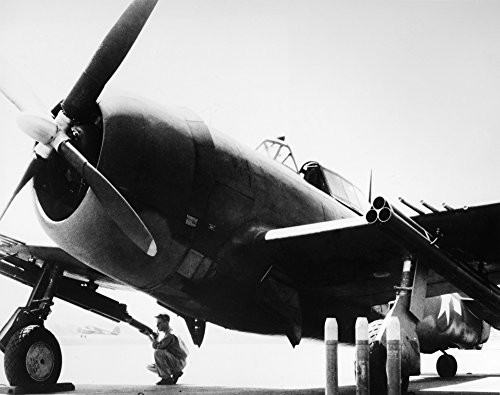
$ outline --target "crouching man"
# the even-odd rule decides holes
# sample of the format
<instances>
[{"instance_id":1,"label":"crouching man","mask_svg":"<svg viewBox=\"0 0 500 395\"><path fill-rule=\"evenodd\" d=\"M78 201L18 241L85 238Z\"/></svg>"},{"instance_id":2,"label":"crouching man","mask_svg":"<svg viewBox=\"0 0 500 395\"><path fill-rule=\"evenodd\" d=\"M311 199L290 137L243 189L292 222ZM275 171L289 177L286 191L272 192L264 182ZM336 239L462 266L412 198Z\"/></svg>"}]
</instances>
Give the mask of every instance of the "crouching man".
<instances>
[{"instance_id":1,"label":"crouching man","mask_svg":"<svg viewBox=\"0 0 500 395\"><path fill-rule=\"evenodd\" d=\"M156 385L171 385L176 384L178 379L182 376L186 363L186 359L188 351L182 339L173 334L170 325L170 318L168 314L161 314L156 316L157 322L157 328L159 332L163 332L163 337L151 338L154 351L154 355L155 363L147 366L148 370L158 374L162 378Z\"/></svg>"}]
</instances>

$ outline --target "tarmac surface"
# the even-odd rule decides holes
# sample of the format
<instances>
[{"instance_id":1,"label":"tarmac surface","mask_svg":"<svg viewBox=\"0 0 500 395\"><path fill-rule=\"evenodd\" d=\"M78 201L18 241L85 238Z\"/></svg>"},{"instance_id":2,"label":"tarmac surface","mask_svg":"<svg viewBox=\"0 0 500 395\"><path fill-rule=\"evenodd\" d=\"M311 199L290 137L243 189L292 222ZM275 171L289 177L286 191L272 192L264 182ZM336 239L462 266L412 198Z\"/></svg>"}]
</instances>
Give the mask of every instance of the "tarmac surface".
<instances>
[{"instance_id":1,"label":"tarmac surface","mask_svg":"<svg viewBox=\"0 0 500 395\"><path fill-rule=\"evenodd\" d=\"M70 394L74 395L87 394L121 394L126 395L167 394L181 394L185 395L198 394L271 394L277 395L298 394L310 395L315 394L324 394L324 388L298 389L253 388L212 386L181 385L169 386L143 385L96 385L76 384L76 389L73 391L57 392L57 394ZM437 376L421 376L410 381L409 392L415 394L424 394L428 395L437 394L500 394L500 375L474 375L468 374L449 379L444 379ZM340 394L356 394L356 389L354 385L340 386ZM28 393L21 391L17 392L13 387L0 387L0 393Z\"/></svg>"},{"instance_id":2,"label":"tarmac surface","mask_svg":"<svg viewBox=\"0 0 500 395\"><path fill-rule=\"evenodd\" d=\"M212 344L208 342L201 349L192 348L188 367L176 386L155 386L159 378L144 367L151 362L150 344L140 337L137 341L125 334L118 336L98 336L86 338L75 337L63 338L63 346L65 361L60 381L74 383L76 390L58 392L58 394L128 394L132 395L153 394L324 394L325 372L324 347L321 342L304 341L299 348L293 349L286 343L286 339L260 338L247 343L242 343L243 338L228 344ZM440 354L422 355L421 365L422 375L411 379L409 390L415 394L500 394L500 332L494 331L490 340L482 350L449 350L458 362L457 376L452 379L444 379L437 376L435 367L436 361ZM353 362L355 347L341 345L339 349L339 381L341 394L356 394ZM7 381L0 370L0 394L9 393L13 388L7 386ZM0 365L3 358L0 352Z\"/></svg>"}]
</instances>

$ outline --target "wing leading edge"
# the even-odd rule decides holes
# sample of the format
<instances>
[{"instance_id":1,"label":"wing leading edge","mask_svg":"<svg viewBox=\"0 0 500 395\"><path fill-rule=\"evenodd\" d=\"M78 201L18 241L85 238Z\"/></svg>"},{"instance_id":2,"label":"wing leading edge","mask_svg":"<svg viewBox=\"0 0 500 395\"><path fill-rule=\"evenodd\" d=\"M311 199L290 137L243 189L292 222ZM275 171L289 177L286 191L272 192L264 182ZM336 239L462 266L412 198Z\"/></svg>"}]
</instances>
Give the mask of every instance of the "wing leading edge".
<instances>
[{"instance_id":1,"label":"wing leading edge","mask_svg":"<svg viewBox=\"0 0 500 395\"><path fill-rule=\"evenodd\" d=\"M300 226L271 230L264 235L263 240L276 265L294 279L299 289L321 292L331 298L348 298L354 303L375 305L385 303L394 298L394 285L399 283L401 272L402 258L408 251L383 232L377 224L369 224L364 217L352 218ZM491 282L500 283L500 204L492 204L450 211L421 215L411 218L432 234L437 235L440 248L459 258L474 270L480 269ZM433 265L428 263L430 270L427 291L427 297L458 291L448 280L433 272Z\"/></svg>"},{"instance_id":2,"label":"wing leading edge","mask_svg":"<svg viewBox=\"0 0 500 395\"><path fill-rule=\"evenodd\" d=\"M42 266L44 262L49 261L58 264L64 271L64 276L70 278L88 282L92 282L105 288L116 289L131 289L125 285L87 266L80 261L59 248L55 247L40 246L28 245L22 242L0 234L0 273L13 279L29 285L32 281L32 277L31 273Z\"/></svg>"}]
</instances>

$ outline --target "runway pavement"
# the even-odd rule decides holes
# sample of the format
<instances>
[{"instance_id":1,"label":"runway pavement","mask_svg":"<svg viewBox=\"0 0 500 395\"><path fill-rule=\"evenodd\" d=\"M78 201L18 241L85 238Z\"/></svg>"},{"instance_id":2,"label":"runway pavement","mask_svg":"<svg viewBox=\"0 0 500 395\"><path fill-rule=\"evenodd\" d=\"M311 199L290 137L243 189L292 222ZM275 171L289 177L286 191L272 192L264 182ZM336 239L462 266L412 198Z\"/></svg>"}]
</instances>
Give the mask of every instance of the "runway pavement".
<instances>
[{"instance_id":1,"label":"runway pavement","mask_svg":"<svg viewBox=\"0 0 500 395\"><path fill-rule=\"evenodd\" d=\"M121 394L126 395L169 394L181 394L185 395L198 394L262 394L285 395L300 394L309 395L324 394L324 388L298 389L249 388L237 387L184 385L168 386L144 385L96 385L76 384L76 391L62 392L57 394L70 394L74 395L87 394ZM452 379L444 379L437 376L425 375L413 379L410 383L409 393L430 395L435 394L500 394L500 375L476 375L468 374L458 376ZM356 390L354 385L340 387L340 394L355 394ZM9 393L10 387L1 387L0 393Z\"/></svg>"},{"instance_id":2,"label":"runway pavement","mask_svg":"<svg viewBox=\"0 0 500 395\"><path fill-rule=\"evenodd\" d=\"M306 341L294 350L286 344L286 340L263 338L260 343L242 344L207 344L201 349L194 348L190 356L189 365L180 381L180 385L169 387L153 385L159 378L144 368L151 358L150 345L144 342L131 343L129 337L103 337L83 339L77 338L63 345L65 364L60 380L75 383L76 391L59 393L82 394L208 394L323 394L325 380L324 347L321 342ZM500 394L500 333L495 331L490 342L481 350L451 350L458 363L457 378L443 379L436 376L435 363L440 354L422 355L422 375L411 379L410 390L416 394ZM355 394L353 363L354 359L354 346L340 346L339 351L339 380L342 394ZM0 384L0 393L8 393L9 387ZM7 383L6 377L0 377L0 383Z\"/></svg>"}]
</instances>

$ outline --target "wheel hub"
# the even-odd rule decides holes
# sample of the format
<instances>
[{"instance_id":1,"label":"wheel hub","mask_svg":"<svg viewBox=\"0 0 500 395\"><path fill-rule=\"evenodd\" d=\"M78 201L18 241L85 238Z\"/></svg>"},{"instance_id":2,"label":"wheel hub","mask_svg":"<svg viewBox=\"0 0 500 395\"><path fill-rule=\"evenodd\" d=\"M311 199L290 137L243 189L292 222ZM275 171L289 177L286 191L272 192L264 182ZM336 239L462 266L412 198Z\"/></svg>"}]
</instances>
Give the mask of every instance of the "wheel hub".
<instances>
[{"instance_id":1,"label":"wheel hub","mask_svg":"<svg viewBox=\"0 0 500 395\"><path fill-rule=\"evenodd\" d=\"M50 347L44 342L35 342L29 349L26 355L26 369L31 378L36 381L44 381L50 376L54 368L55 362L54 355Z\"/></svg>"}]
</instances>

